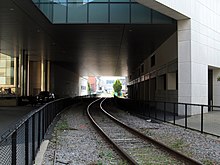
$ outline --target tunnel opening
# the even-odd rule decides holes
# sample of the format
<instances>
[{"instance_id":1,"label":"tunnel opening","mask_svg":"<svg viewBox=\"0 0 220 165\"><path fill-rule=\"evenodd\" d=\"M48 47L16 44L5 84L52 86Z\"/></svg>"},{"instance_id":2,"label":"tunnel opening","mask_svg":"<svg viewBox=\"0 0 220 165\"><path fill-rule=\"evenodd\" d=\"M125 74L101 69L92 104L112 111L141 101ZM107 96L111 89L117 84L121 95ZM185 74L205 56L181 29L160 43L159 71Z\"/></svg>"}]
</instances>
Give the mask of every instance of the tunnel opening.
<instances>
[{"instance_id":1,"label":"tunnel opening","mask_svg":"<svg viewBox=\"0 0 220 165\"><path fill-rule=\"evenodd\" d=\"M127 78L122 76L84 76L79 78L79 94L80 96L84 96L89 95L87 96L106 97L114 97L114 95L124 98L127 97ZM120 84L115 88L114 89L114 85L116 82L117 80Z\"/></svg>"}]
</instances>

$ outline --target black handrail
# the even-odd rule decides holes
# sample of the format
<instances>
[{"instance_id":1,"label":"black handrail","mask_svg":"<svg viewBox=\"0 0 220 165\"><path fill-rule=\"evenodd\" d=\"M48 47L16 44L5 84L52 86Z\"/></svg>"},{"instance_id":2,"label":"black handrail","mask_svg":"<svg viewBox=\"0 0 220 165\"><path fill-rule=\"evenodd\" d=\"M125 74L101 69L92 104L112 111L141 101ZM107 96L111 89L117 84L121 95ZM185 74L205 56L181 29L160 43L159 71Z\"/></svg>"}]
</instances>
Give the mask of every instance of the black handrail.
<instances>
[{"instance_id":1,"label":"black handrail","mask_svg":"<svg viewBox=\"0 0 220 165\"><path fill-rule=\"evenodd\" d=\"M64 98L62 99L58 99L54 101L48 103L37 109L33 111L28 114L17 123L14 128L9 131L0 141L0 162L5 165L9 165L24 164L26 165L33 164L36 155L42 141L45 135L48 128L53 121L56 116L65 108L73 104L75 99L71 98Z\"/></svg>"},{"instance_id":2,"label":"black handrail","mask_svg":"<svg viewBox=\"0 0 220 165\"><path fill-rule=\"evenodd\" d=\"M126 99L122 98L114 97L115 101L119 107L131 113L147 118L151 118L166 122L167 122L189 129L199 131L199 132L220 137L220 135L216 132L217 133L210 132L208 129L204 130L204 113L204 109L207 108L207 112L211 108L214 112L213 108L219 108L220 110L220 106L207 105L203 104L180 103L176 102L155 101L149 100L148 101L144 100ZM188 118L194 115L189 112L193 110L196 109L197 113L196 115L200 115L200 121L198 121L198 128L196 127L197 128L190 127L190 123L189 122L190 118ZM181 125L177 123L178 119L183 119L181 120L185 123ZM177 111L182 109L182 113L178 112ZM167 118L170 117L169 119Z\"/></svg>"}]
</instances>

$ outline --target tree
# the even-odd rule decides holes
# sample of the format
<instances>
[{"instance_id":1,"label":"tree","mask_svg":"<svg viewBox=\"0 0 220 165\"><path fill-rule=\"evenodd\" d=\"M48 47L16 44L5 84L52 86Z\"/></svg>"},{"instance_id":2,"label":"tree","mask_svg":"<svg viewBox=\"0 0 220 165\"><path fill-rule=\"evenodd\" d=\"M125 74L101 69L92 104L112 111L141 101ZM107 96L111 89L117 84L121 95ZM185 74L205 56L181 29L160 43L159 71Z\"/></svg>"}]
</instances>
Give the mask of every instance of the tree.
<instances>
[{"instance_id":1,"label":"tree","mask_svg":"<svg viewBox=\"0 0 220 165\"><path fill-rule=\"evenodd\" d=\"M113 85L114 92L117 93L118 97L119 96L122 88L122 82L121 84L120 80L116 80Z\"/></svg>"},{"instance_id":2,"label":"tree","mask_svg":"<svg viewBox=\"0 0 220 165\"><path fill-rule=\"evenodd\" d=\"M92 93L91 88L89 81L87 84L88 88L88 94L91 95L91 91Z\"/></svg>"}]
</instances>

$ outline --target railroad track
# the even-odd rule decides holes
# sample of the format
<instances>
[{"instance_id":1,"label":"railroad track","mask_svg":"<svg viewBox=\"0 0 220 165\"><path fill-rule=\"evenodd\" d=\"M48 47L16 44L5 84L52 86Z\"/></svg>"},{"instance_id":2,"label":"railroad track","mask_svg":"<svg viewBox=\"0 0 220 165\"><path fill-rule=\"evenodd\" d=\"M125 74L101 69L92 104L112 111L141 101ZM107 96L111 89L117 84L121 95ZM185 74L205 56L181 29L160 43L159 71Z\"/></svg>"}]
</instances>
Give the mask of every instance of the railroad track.
<instances>
[{"instance_id":1,"label":"railroad track","mask_svg":"<svg viewBox=\"0 0 220 165\"><path fill-rule=\"evenodd\" d=\"M151 138L128 126L124 123L120 121L103 109L102 104L106 99L99 98L91 103L87 108L87 113L92 123L105 138L109 143L113 145L116 150L122 155L129 164L175 164L201 165L201 163L178 152Z\"/></svg>"}]
</instances>

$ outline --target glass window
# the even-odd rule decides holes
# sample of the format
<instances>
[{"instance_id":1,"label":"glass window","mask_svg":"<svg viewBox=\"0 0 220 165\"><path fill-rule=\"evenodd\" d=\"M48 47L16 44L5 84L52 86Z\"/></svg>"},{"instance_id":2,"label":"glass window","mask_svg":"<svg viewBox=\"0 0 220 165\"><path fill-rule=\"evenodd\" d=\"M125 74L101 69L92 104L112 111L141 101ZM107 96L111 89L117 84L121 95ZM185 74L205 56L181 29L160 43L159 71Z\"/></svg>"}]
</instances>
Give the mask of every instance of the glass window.
<instances>
[{"instance_id":1,"label":"glass window","mask_svg":"<svg viewBox=\"0 0 220 165\"><path fill-rule=\"evenodd\" d=\"M86 23L87 21L87 5L79 4L68 4L68 23Z\"/></svg>"},{"instance_id":2,"label":"glass window","mask_svg":"<svg viewBox=\"0 0 220 165\"><path fill-rule=\"evenodd\" d=\"M51 22L52 20L52 10L53 12L52 8L52 4L40 4L40 8L41 10L46 16Z\"/></svg>"},{"instance_id":3,"label":"glass window","mask_svg":"<svg viewBox=\"0 0 220 165\"><path fill-rule=\"evenodd\" d=\"M89 22L92 23L108 23L108 4L90 4L89 7Z\"/></svg>"},{"instance_id":4,"label":"glass window","mask_svg":"<svg viewBox=\"0 0 220 165\"><path fill-rule=\"evenodd\" d=\"M87 0L68 0L68 2L74 2L83 3L87 3Z\"/></svg>"},{"instance_id":5,"label":"glass window","mask_svg":"<svg viewBox=\"0 0 220 165\"><path fill-rule=\"evenodd\" d=\"M10 69L11 71L10 76L13 77L14 77L14 67L11 67Z\"/></svg>"},{"instance_id":6,"label":"glass window","mask_svg":"<svg viewBox=\"0 0 220 165\"><path fill-rule=\"evenodd\" d=\"M0 75L1 77L5 76L5 68L0 68Z\"/></svg>"},{"instance_id":7,"label":"glass window","mask_svg":"<svg viewBox=\"0 0 220 165\"><path fill-rule=\"evenodd\" d=\"M108 0L68 0L68 2L79 2L83 3L96 2L108 2Z\"/></svg>"},{"instance_id":8,"label":"glass window","mask_svg":"<svg viewBox=\"0 0 220 165\"><path fill-rule=\"evenodd\" d=\"M131 7L131 23L151 23L151 9L148 8L142 5L138 4L132 4Z\"/></svg>"},{"instance_id":9,"label":"glass window","mask_svg":"<svg viewBox=\"0 0 220 165\"><path fill-rule=\"evenodd\" d=\"M113 23L128 23L130 22L129 15L129 4L111 4L110 7L110 22Z\"/></svg>"},{"instance_id":10,"label":"glass window","mask_svg":"<svg viewBox=\"0 0 220 165\"><path fill-rule=\"evenodd\" d=\"M108 0L89 0L89 2L108 2Z\"/></svg>"},{"instance_id":11,"label":"glass window","mask_svg":"<svg viewBox=\"0 0 220 165\"><path fill-rule=\"evenodd\" d=\"M53 0L40 0L40 2L46 3L53 2ZM37 1L39 0L34 0Z\"/></svg>"},{"instance_id":12,"label":"glass window","mask_svg":"<svg viewBox=\"0 0 220 165\"><path fill-rule=\"evenodd\" d=\"M66 6L62 4L54 4L53 7L54 7L53 10L53 22L56 23L65 23L66 21Z\"/></svg>"},{"instance_id":13,"label":"glass window","mask_svg":"<svg viewBox=\"0 0 220 165\"><path fill-rule=\"evenodd\" d=\"M110 0L110 2L120 2L118 3L123 2L130 2L130 0Z\"/></svg>"},{"instance_id":14,"label":"glass window","mask_svg":"<svg viewBox=\"0 0 220 165\"><path fill-rule=\"evenodd\" d=\"M1 52L0 55L0 60L4 60L2 59L7 60L11 60L10 56L2 54ZM1 68L1 64L0 66Z\"/></svg>"},{"instance_id":15,"label":"glass window","mask_svg":"<svg viewBox=\"0 0 220 165\"><path fill-rule=\"evenodd\" d=\"M11 69L10 68L6 68L6 76L10 77L9 76L11 75Z\"/></svg>"},{"instance_id":16,"label":"glass window","mask_svg":"<svg viewBox=\"0 0 220 165\"><path fill-rule=\"evenodd\" d=\"M0 63L0 67L6 67L6 61L1 60Z\"/></svg>"},{"instance_id":17,"label":"glass window","mask_svg":"<svg viewBox=\"0 0 220 165\"><path fill-rule=\"evenodd\" d=\"M53 2L60 3L66 3L68 1L66 0L53 0Z\"/></svg>"},{"instance_id":18,"label":"glass window","mask_svg":"<svg viewBox=\"0 0 220 165\"><path fill-rule=\"evenodd\" d=\"M13 82L10 80L8 79L12 79L14 76L14 66L13 62L14 62L13 58L9 57L11 56L5 55L0 53L0 84L9 85L13 85L14 81Z\"/></svg>"},{"instance_id":19,"label":"glass window","mask_svg":"<svg viewBox=\"0 0 220 165\"><path fill-rule=\"evenodd\" d=\"M13 79L10 77L6 77L6 83L7 85L11 85L14 84L10 81Z\"/></svg>"},{"instance_id":20,"label":"glass window","mask_svg":"<svg viewBox=\"0 0 220 165\"><path fill-rule=\"evenodd\" d=\"M151 67L155 66L155 54L151 56Z\"/></svg>"},{"instance_id":21,"label":"glass window","mask_svg":"<svg viewBox=\"0 0 220 165\"><path fill-rule=\"evenodd\" d=\"M156 11L152 11L152 23L159 23L157 24L166 23L164 24L168 23L172 23L172 18L171 18Z\"/></svg>"},{"instance_id":22,"label":"glass window","mask_svg":"<svg viewBox=\"0 0 220 165\"><path fill-rule=\"evenodd\" d=\"M0 77L0 84L4 84L2 85L6 84L6 77Z\"/></svg>"},{"instance_id":23,"label":"glass window","mask_svg":"<svg viewBox=\"0 0 220 165\"><path fill-rule=\"evenodd\" d=\"M11 77L10 83L11 81L10 85L13 85L14 83L14 77Z\"/></svg>"},{"instance_id":24,"label":"glass window","mask_svg":"<svg viewBox=\"0 0 220 165\"><path fill-rule=\"evenodd\" d=\"M39 3L39 0L31 0L35 3Z\"/></svg>"}]
</instances>

